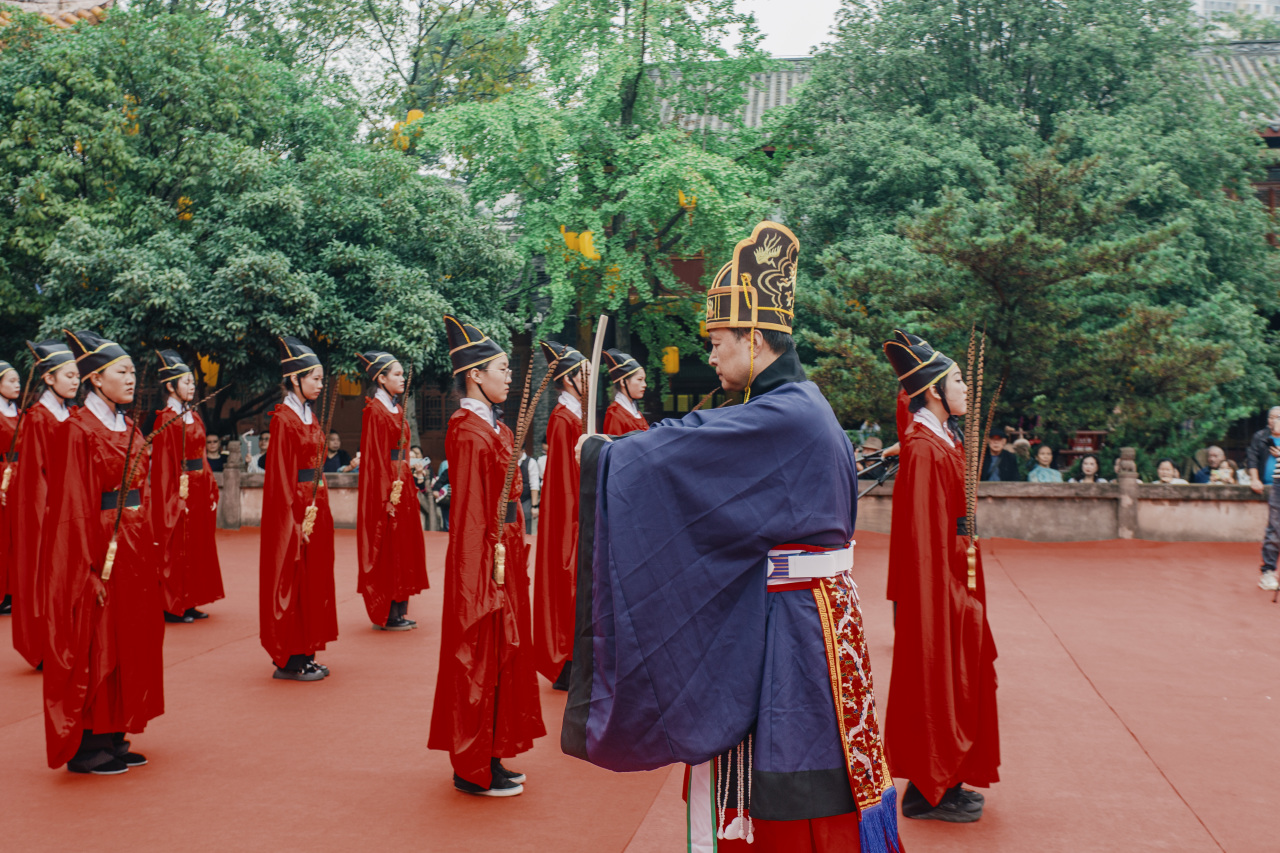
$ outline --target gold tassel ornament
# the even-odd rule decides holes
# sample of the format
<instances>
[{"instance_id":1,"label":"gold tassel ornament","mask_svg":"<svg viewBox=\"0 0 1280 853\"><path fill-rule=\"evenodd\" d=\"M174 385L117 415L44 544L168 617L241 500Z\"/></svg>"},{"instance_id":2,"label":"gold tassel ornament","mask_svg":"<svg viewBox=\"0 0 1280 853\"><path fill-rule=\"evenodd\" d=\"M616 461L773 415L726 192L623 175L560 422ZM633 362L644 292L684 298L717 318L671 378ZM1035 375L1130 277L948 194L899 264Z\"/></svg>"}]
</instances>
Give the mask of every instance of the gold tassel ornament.
<instances>
[{"instance_id":1,"label":"gold tassel ornament","mask_svg":"<svg viewBox=\"0 0 1280 853\"><path fill-rule=\"evenodd\" d=\"M315 503L306 508L302 525L302 532L304 537L309 538L314 530L318 513L318 507Z\"/></svg>"},{"instance_id":2,"label":"gold tassel ornament","mask_svg":"<svg viewBox=\"0 0 1280 853\"><path fill-rule=\"evenodd\" d=\"M400 502L404 485L402 480L396 480L392 485L389 498L390 503L394 506L398 506Z\"/></svg>"},{"instance_id":3,"label":"gold tassel ornament","mask_svg":"<svg viewBox=\"0 0 1280 853\"><path fill-rule=\"evenodd\" d=\"M506 550L503 543L500 540L495 547L494 558L493 579L496 585L503 586L505 577L505 564Z\"/></svg>"},{"instance_id":4,"label":"gold tassel ornament","mask_svg":"<svg viewBox=\"0 0 1280 853\"><path fill-rule=\"evenodd\" d=\"M10 466L5 468L3 477L0 481L0 493L6 493L12 477L13 467Z\"/></svg>"},{"instance_id":5,"label":"gold tassel ornament","mask_svg":"<svg viewBox=\"0 0 1280 853\"><path fill-rule=\"evenodd\" d=\"M187 499L189 495L189 476L187 473L183 473L180 477L178 497L183 500Z\"/></svg>"},{"instance_id":6,"label":"gold tassel ornament","mask_svg":"<svg viewBox=\"0 0 1280 853\"><path fill-rule=\"evenodd\" d=\"M971 544L967 550L967 586L970 591L977 591L976 576L976 544ZM976 543L977 539L975 536L972 542Z\"/></svg>"}]
</instances>

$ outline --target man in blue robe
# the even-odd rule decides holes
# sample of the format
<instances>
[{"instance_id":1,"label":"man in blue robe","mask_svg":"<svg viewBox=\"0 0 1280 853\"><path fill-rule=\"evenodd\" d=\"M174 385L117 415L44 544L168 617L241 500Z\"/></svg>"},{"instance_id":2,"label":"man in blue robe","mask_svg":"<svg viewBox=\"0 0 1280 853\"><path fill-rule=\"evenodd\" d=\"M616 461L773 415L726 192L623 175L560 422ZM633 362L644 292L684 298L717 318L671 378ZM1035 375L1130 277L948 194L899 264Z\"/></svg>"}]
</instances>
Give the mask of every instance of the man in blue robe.
<instances>
[{"instance_id":1,"label":"man in blue robe","mask_svg":"<svg viewBox=\"0 0 1280 853\"><path fill-rule=\"evenodd\" d=\"M582 475L574 661L561 741L564 752L616 771L647 770L679 762L691 765L687 783L689 849L788 851L868 851L897 851L896 798L881 746L868 658L852 571L857 478L852 446L817 387L806 380L791 338L798 242L785 226L763 221L737 248L708 293L707 324L712 346L710 359L726 391L743 392L745 405L699 412L615 439L597 435L580 441Z\"/></svg>"}]
</instances>

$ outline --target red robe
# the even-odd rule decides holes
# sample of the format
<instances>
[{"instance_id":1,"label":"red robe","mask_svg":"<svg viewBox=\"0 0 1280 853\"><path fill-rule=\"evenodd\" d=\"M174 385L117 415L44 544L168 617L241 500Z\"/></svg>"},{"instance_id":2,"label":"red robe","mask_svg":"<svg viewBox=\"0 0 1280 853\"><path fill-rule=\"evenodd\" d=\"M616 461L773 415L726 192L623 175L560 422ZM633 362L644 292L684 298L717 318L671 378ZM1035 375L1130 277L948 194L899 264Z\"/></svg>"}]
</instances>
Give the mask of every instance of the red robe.
<instances>
[{"instance_id":1,"label":"red robe","mask_svg":"<svg viewBox=\"0 0 1280 853\"><path fill-rule=\"evenodd\" d=\"M363 595L369 619L378 626L387 623L391 601L403 601L429 587L426 566L425 543L421 527L416 486L408 459L408 442L399 436L407 427L401 413L393 413L377 398L366 400L362 421L357 531L359 571L357 591ZM399 501L393 514L388 514L387 505L395 481L402 483ZM393 452L402 458L393 462Z\"/></svg>"},{"instance_id":2,"label":"red robe","mask_svg":"<svg viewBox=\"0 0 1280 853\"><path fill-rule=\"evenodd\" d=\"M290 656L313 654L338 637L334 576L334 528L327 489L322 474L314 498L319 511L308 543L301 541L305 510L313 501L314 482L299 482L299 473L312 474L326 439L316 416L308 426L288 405L280 404L273 409L270 426L271 445L263 461L265 468L260 547L260 640L278 667L285 667Z\"/></svg>"},{"instance_id":3,"label":"red robe","mask_svg":"<svg viewBox=\"0 0 1280 853\"><path fill-rule=\"evenodd\" d=\"M148 508L155 544L165 611L176 615L224 597L216 540L216 506L220 492L205 457L205 427L199 414L193 412L193 423L169 426L161 433L159 428L180 415L167 407L156 413L152 459L151 499ZM181 498L181 479L184 473L187 477L187 497ZM200 464L197 470L187 470L188 459Z\"/></svg>"},{"instance_id":4,"label":"red robe","mask_svg":"<svg viewBox=\"0 0 1280 853\"><path fill-rule=\"evenodd\" d=\"M8 501L9 493L16 494L17 463L9 461L9 449L16 429L17 417L10 417L0 414L0 484L4 483L4 477L9 477L3 498L0 498L0 600L13 593L9 581L14 548L13 541L14 512Z\"/></svg>"},{"instance_id":5,"label":"red robe","mask_svg":"<svg viewBox=\"0 0 1280 853\"><path fill-rule=\"evenodd\" d=\"M613 402L608 406L603 423L602 433L607 435L618 436L637 430L649 430L649 423L642 415L637 417L632 415L615 397Z\"/></svg>"},{"instance_id":6,"label":"red robe","mask_svg":"<svg viewBox=\"0 0 1280 853\"><path fill-rule=\"evenodd\" d=\"M578 538L578 514L580 469L575 457L576 442L583 433L580 418L561 403L555 407L548 420L546 465L542 483L535 563L534 641L537 671L553 682L558 678L565 663L572 659L575 618L576 558Z\"/></svg>"},{"instance_id":7,"label":"red robe","mask_svg":"<svg viewBox=\"0 0 1280 853\"><path fill-rule=\"evenodd\" d=\"M999 751L994 640L986 618L985 582L979 551L975 592L967 589L969 537L957 536L957 520L965 516L963 449L958 443L954 448L925 425L909 420L903 404L899 406L899 436L902 444L901 463L894 484L887 598L896 603L894 656L885 726L885 745L892 776L908 778L935 805L949 787L962 783L984 787L998 781Z\"/></svg>"},{"instance_id":8,"label":"red robe","mask_svg":"<svg viewBox=\"0 0 1280 853\"><path fill-rule=\"evenodd\" d=\"M103 582L101 575L118 511L102 508L103 494L119 492L132 430L134 455L143 449L143 437L130 427L122 432L111 432L88 408L80 408L67 420L49 457L49 507L41 537L39 588L45 642L43 685L48 766L61 767L77 753L83 731L137 733L164 711L162 650L164 633L161 596L145 510L147 495L147 459L144 451L130 486L139 490L143 507L124 510L116 537L117 549L110 578ZM99 593L105 593L104 603L98 604Z\"/></svg>"},{"instance_id":9,"label":"red robe","mask_svg":"<svg viewBox=\"0 0 1280 853\"><path fill-rule=\"evenodd\" d=\"M499 535L494 525L499 497L515 442L510 428L500 423L498 433L478 414L461 408L450 417L446 439L451 495L449 542L446 559L440 661L428 743L429 748L449 751L455 774L485 788L491 784L490 757L510 757L532 749L533 740L545 734L530 642L528 548L524 538L524 519L517 500L515 522L502 524L501 536L506 550L503 586L493 580L494 549ZM523 486L518 466L508 495L519 496Z\"/></svg>"},{"instance_id":10,"label":"red robe","mask_svg":"<svg viewBox=\"0 0 1280 853\"><path fill-rule=\"evenodd\" d=\"M38 402L28 408L18 441L19 463L16 482L11 483L8 499L12 504L15 535L10 584L13 597L13 646L33 668L39 665L43 658L44 631L41 602L37 593L43 523L47 513L49 481L57 435L69 420L61 423L42 403Z\"/></svg>"}]
</instances>

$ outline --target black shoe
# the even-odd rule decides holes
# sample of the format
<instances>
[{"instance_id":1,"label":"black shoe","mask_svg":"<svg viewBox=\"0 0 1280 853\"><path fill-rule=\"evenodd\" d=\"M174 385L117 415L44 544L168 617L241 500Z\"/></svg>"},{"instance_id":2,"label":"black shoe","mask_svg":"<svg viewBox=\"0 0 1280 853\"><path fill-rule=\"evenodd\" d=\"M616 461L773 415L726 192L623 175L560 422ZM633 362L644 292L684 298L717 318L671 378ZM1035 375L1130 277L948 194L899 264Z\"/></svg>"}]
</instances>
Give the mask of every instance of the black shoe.
<instances>
[{"instance_id":1,"label":"black shoe","mask_svg":"<svg viewBox=\"0 0 1280 853\"><path fill-rule=\"evenodd\" d=\"M309 664L322 673L324 677L328 677L330 675L330 671L328 667L313 660Z\"/></svg>"},{"instance_id":2,"label":"black shoe","mask_svg":"<svg viewBox=\"0 0 1280 853\"><path fill-rule=\"evenodd\" d=\"M980 792L957 785L951 791L955 791L957 798L971 810L981 810L985 803L985 797Z\"/></svg>"},{"instance_id":3,"label":"black shoe","mask_svg":"<svg viewBox=\"0 0 1280 853\"><path fill-rule=\"evenodd\" d=\"M148 764L146 757L141 754L128 752L122 756L118 756L118 760L131 768L141 766Z\"/></svg>"},{"instance_id":4,"label":"black shoe","mask_svg":"<svg viewBox=\"0 0 1280 853\"><path fill-rule=\"evenodd\" d=\"M313 664L308 664L299 670L292 670L277 667L273 675L274 679L301 681L306 682L323 680L326 674Z\"/></svg>"},{"instance_id":5,"label":"black shoe","mask_svg":"<svg viewBox=\"0 0 1280 853\"><path fill-rule=\"evenodd\" d=\"M958 792L962 790L959 785L947 790L937 806L932 806L911 782L902 799L902 815L907 818L923 820L937 820L945 822L966 823L977 821L982 815L982 805L973 803Z\"/></svg>"},{"instance_id":6,"label":"black shoe","mask_svg":"<svg viewBox=\"0 0 1280 853\"><path fill-rule=\"evenodd\" d=\"M456 790L477 796L496 797L507 797L519 795L523 792L523 786L509 779L497 776L493 777L490 788L485 788L465 780L454 773L454 786Z\"/></svg>"},{"instance_id":7,"label":"black shoe","mask_svg":"<svg viewBox=\"0 0 1280 853\"><path fill-rule=\"evenodd\" d=\"M373 627L378 630L389 631L409 631L413 626L409 624L402 618L396 617L388 619L385 625L380 626L375 624Z\"/></svg>"},{"instance_id":8,"label":"black shoe","mask_svg":"<svg viewBox=\"0 0 1280 853\"><path fill-rule=\"evenodd\" d=\"M12 605L11 596L6 595L2 601L0 601L0 615L9 615L12 611Z\"/></svg>"},{"instance_id":9,"label":"black shoe","mask_svg":"<svg viewBox=\"0 0 1280 853\"><path fill-rule=\"evenodd\" d=\"M127 772L129 768L124 762L105 751L99 751L83 757L77 757L68 762L66 766L69 772L80 774L105 775L118 775Z\"/></svg>"},{"instance_id":10,"label":"black shoe","mask_svg":"<svg viewBox=\"0 0 1280 853\"><path fill-rule=\"evenodd\" d=\"M493 757L491 760L491 775L495 778L503 777L515 783L523 785L526 781L525 774L510 770L504 767L501 763L499 758Z\"/></svg>"},{"instance_id":11,"label":"black shoe","mask_svg":"<svg viewBox=\"0 0 1280 853\"><path fill-rule=\"evenodd\" d=\"M188 624L193 622L194 618L187 615L178 615L167 612L164 613L164 621L167 623L183 623Z\"/></svg>"},{"instance_id":12,"label":"black shoe","mask_svg":"<svg viewBox=\"0 0 1280 853\"><path fill-rule=\"evenodd\" d=\"M417 622L406 617L402 617L402 621L412 629L416 629L418 626Z\"/></svg>"},{"instance_id":13,"label":"black shoe","mask_svg":"<svg viewBox=\"0 0 1280 853\"><path fill-rule=\"evenodd\" d=\"M195 620L201 620L209 618L209 614L199 610L193 607L186 610L183 615L184 619Z\"/></svg>"},{"instance_id":14,"label":"black shoe","mask_svg":"<svg viewBox=\"0 0 1280 853\"><path fill-rule=\"evenodd\" d=\"M572 660L566 661L559 676L551 687L555 690L567 691L570 685L572 670Z\"/></svg>"}]
</instances>

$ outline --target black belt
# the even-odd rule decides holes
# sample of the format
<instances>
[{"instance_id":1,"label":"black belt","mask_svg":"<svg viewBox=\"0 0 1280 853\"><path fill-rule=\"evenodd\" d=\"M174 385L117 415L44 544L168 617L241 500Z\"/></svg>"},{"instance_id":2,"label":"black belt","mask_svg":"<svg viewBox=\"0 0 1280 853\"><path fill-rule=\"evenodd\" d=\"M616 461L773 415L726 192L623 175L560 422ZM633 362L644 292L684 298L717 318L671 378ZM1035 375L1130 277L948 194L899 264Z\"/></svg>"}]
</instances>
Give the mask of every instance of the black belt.
<instances>
[{"instance_id":1,"label":"black belt","mask_svg":"<svg viewBox=\"0 0 1280 853\"><path fill-rule=\"evenodd\" d=\"M313 482L316 478L316 474L315 469L304 469L297 472L297 483L306 483Z\"/></svg>"},{"instance_id":2,"label":"black belt","mask_svg":"<svg viewBox=\"0 0 1280 853\"><path fill-rule=\"evenodd\" d=\"M107 511L116 509L118 505L119 491L103 492L101 498L101 510ZM141 508L140 492L137 488L127 491L125 502L125 509Z\"/></svg>"},{"instance_id":3,"label":"black belt","mask_svg":"<svg viewBox=\"0 0 1280 853\"><path fill-rule=\"evenodd\" d=\"M19 451L15 451L7 455L8 461L14 463L18 462L19 456Z\"/></svg>"},{"instance_id":4,"label":"black belt","mask_svg":"<svg viewBox=\"0 0 1280 853\"><path fill-rule=\"evenodd\" d=\"M184 469L189 472L204 470L203 469L204 458L197 458L195 459L184 459Z\"/></svg>"},{"instance_id":5,"label":"black belt","mask_svg":"<svg viewBox=\"0 0 1280 853\"><path fill-rule=\"evenodd\" d=\"M967 517L961 517L956 519L956 535L960 537L967 537L970 535L968 527L968 521Z\"/></svg>"},{"instance_id":6,"label":"black belt","mask_svg":"<svg viewBox=\"0 0 1280 853\"><path fill-rule=\"evenodd\" d=\"M514 523L517 519L517 501L513 500L508 501L507 513L503 523Z\"/></svg>"},{"instance_id":7,"label":"black belt","mask_svg":"<svg viewBox=\"0 0 1280 853\"><path fill-rule=\"evenodd\" d=\"M398 449L392 449L390 452L390 461L400 461L405 458L405 451Z\"/></svg>"}]
</instances>

